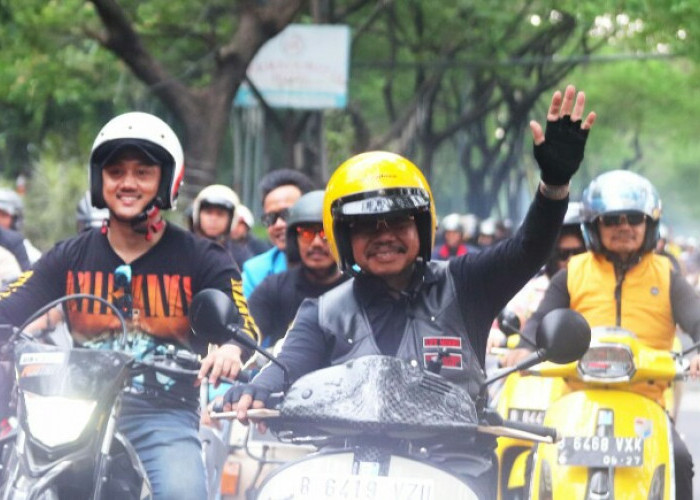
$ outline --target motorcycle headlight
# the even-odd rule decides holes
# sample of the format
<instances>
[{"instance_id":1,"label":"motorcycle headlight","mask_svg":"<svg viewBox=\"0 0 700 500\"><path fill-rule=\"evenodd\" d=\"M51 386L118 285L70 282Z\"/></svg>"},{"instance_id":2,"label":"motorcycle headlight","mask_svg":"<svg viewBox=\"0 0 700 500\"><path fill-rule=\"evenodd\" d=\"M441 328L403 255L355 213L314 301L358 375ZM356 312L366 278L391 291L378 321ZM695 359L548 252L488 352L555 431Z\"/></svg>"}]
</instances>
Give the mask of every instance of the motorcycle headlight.
<instances>
[{"instance_id":1,"label":"motorcycle headlight","mask_svg":"<svg viewBox=\"0 0 700 500\"><path fill-rule=\"evenodd\" d=\"M633 354L627 345L604 344L606 345L591 346L580 360L578 366L578 370L582 380L586 381L625 382L630 380L635 370Z\"/></svg>"},{"instance_id":2,"label":"motorcycle headlight","mask_svg":"<svg viewBox=\"0 0 700 500\"><path fill-rule=\"evenodd\" d=\"M44 396L24 391L24 398L28 425L31 436L47 446L53 447L69 443L76 440L80 435L88 423L98 401L90 400L73 399L56 396Z\"/></svg>"}]
</instances>

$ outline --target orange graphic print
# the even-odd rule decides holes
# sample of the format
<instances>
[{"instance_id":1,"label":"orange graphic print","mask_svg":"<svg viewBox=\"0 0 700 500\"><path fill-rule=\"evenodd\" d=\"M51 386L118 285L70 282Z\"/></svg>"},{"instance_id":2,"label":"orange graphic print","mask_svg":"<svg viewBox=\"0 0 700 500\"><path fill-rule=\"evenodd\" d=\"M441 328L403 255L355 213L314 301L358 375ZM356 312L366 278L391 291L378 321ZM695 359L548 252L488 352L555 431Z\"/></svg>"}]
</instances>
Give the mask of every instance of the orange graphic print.
<instances>
[{"instance_id":1,"label":"orange graphic print","mask_svg":"<svg viewBox=\"0 0 700 500\"><path fill-rule=\"evenodd\" d=\"M176 342L182 345L189 345L189 321L187 315L192 296L191 278L187 276L173 275L145 274L147 275L133 275L131 284L132 306L132 318L127 322L130 330L141 331L162 339ZM69 319L73 332L78 341L92 339L106 333L120 329L120 322L106 305L85 299L69 303L67 307ZM66 294L83 293L93 294L113 303L124 295L124 291L120 289L115 290L113 273L93 272L89 271L75 272L69 271L67 275Z\"/></svg>"}]
</instances>

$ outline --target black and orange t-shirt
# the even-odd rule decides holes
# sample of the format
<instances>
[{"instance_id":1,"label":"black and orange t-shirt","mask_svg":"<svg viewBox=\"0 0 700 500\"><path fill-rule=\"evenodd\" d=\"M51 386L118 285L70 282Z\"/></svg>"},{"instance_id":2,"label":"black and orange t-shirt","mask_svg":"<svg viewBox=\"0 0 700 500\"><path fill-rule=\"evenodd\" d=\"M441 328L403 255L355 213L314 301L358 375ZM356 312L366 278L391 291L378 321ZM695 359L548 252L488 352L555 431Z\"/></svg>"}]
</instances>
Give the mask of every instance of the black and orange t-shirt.
<instances>
[{"instance_id":1,"label":"black and orange t-shirt","mask_svg":"<svg viewBox=\"0 0 700 500\"><path fill-rule=\"evenodd\" d=\"M193 338L188 319L189 306L194 295L203 288L221 289L235 300L245 322L245 332L253 338L257 338L257 330L249 315L242 293L240 272L228 253L221 247L206 239L199 238L172 224L167 224L162 238L154 247L130 264L131 272L132 317L129 328L155 340L183 346L203 354L209 338ZM125 262L113 251L105 235L95 228L59 243L36 263L33 271L27 272L4 293L0 295L0 323L19 325L38 309L49 302L68 294L79 293L94 294L112 303L123 293L114 283L114 270ZM68 304L68 314L74 338L82 343L88 342L105 331L119 326L119 321L107 307L96 302L87 300L82 304L76 302Z\"/></svg>"},{"instance_id":2,"label":"black and orange t-shirt","mask_svg":"<svg viewBox=\"0 0 700 500\"><path fill-rule=\"evenodd\" d=\"M237 305L243 321L245 333L257 340L257 328L249 314L242 289L240 272L229 254L220 246L206 239L197 237L176 226L167 223L162 239L144 254L129 264L131 271L130 286L115 286L115 269L126 264L113 250L99 229L90 230L57 244L36 263L34 269L25 273L4 292L0 294L0 324L20 325L43 306L68 294L82 293L96 295L115 305L130 291L131 301L127 349L138 358L146 358L172 345L205 355L209 339L203 331L194 336L188 321L189 306L196 292L208 288L216 288L230 295ZM121 323L111 308L94 300L81 300L63 303L71 335L79 345L100 349L113 348L118 337L113 334L121 331ZM161 375L145 374L135 378L131 387L142 397L164 399L160 404L176 403L196 407L198 390L191 382L177 381Z\"/></svg>"}]
</instances>

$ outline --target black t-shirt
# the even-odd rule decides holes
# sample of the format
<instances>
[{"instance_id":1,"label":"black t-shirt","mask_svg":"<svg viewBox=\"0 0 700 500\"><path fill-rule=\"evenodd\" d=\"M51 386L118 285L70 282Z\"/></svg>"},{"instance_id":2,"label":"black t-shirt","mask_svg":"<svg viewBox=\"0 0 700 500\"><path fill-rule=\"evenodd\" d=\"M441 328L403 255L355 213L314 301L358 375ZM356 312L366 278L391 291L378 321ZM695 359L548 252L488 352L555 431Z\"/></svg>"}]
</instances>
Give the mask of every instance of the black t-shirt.
<instances>
[{"instance_id":1,"label":"black t-shirt","mask_svg":"<svg viewBox=\"0 0 700 500\"><path fill-rule=\"evenodd\" d=\"M206 288L215 288L223 291L237 302L245 304L240 274L231 257L221 246L202 238L198 238L176 226L167 223L162 237L158 243L130 264L132 272L131 290L133 305L133 318L129 326L132 336L132 351L138 355L152 351L155 345L174 344L205 355L208 338L193 335L188 319L189 307L195 293ZM125 263L113 250L104 234L98 229L83 232L56 245L36 263L33 271L10 286L9 291L0 295L0 324L21 325L30 315L49 302L68 294L79 293L91 293L114 303L121 292L114 286L114 270ZM104 307L79 308L75 306L68 309L68 317L75 340L84 346L104 342L104 332L114 330L120 324L112 311ZM242 307L246 333L255 339L257 335L253 321ZM188 389L187 393L194 396L196 392Z\"/></svg>"},{"instance_id":2,"label":"black t-shirt","mask_svg":"<svg viewBox=\"0 0 700 500\"><path fill-rule=\"evenodd\" d=\"M284 336L298 309L303 300L307 298L316 298L348 279L347 275L341 275L337 281L329 284L320 284L309 281L300 266L286 271L268 276L262 283L255 288L248 301L249 309L263 337L264 345L269 346Z\"/></svg>"}]
</instances>

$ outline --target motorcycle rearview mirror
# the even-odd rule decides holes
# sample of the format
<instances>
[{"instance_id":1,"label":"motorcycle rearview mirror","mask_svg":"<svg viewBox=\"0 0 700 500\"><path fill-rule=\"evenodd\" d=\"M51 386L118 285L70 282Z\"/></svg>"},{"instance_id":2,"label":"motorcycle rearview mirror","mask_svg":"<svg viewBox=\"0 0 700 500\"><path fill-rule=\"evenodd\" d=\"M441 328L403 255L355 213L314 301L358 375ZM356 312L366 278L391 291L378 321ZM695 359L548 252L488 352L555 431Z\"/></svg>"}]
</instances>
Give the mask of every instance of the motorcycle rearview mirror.
<instances>
[{"instance_id":1,"label":"motorcycle rearview mirror","mask_svg":"<svg viewBox=\"0 0 700 500\"><path fill-rule=\"evenodd\" d=\"M538 327L536 334L536 350L523 359L514 366L506 368L495 373L485 381L484 386L488 385L514 372L527 369L542 361L548 360L558 364L564 364L580 359L587 350L590 344L591 336L590 326L584 317L577 312L567 308L562 308L551 311L544 316Z\"/></svg>"},{"instance_id":2,"label":"motorcycle rearview mirror","mask_svg":"<svg viewBox=\"0 0 700 500\"><path fill-rule=\"evenodd\" d=\"M506 335L509 336L513 335L520 334L521 324L520 319L516 313L511 310L507 309L503 309L499 314L497 318L497 322L500 330Z\"/></svg>"},{"instance_id":3,"label":"motorcycle rearview mirror","mask_svg":"<svg viewBox=\"0 0 700 500\"><path fill-rule=\"evenodd\" d=\"M543 351L543 359L559 364L565 364L580 359L588 349L591 341L591 330L587 320L579 313L566 307L552 311L543 317L536 334L536 342L539 350Z\"/></svg>"},{"instance_id":4,"label":"motorcycle rearview mirror","mask_svg":"<svg viewBox=\"0 0 700 500\"><path fill-rule=\"evenodd\" d=\"M235 304L227 294L217 289L204 289L195 295L190 306L189 316L190 324L195 334L211 339L215 343L219 344L230 339L231 333L229 326L240 324L240 315ZM248 347L245 342L240 342Z\"/></svg>"},{"instance_id":5,"label":"motorcycle rearview mirror","mask_svg":"<svg viewBox=\"0 0 700 500\"><path fill-rule=\"evenodd\" d=\"M225 343L231 339L245 347L259 353L282 370L284 377L284 392L289 388L289 372L286 366L269 354L247 335L240 330L241 322L241 317L236 305L230 297L222 291L217 289L204 289L195 295L190 306L189 319L193 330L196 334L212 339L216 343Z\"/></svg>"}]
</instances>

